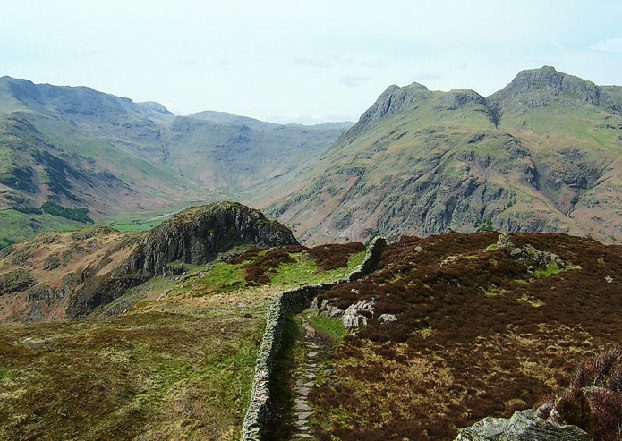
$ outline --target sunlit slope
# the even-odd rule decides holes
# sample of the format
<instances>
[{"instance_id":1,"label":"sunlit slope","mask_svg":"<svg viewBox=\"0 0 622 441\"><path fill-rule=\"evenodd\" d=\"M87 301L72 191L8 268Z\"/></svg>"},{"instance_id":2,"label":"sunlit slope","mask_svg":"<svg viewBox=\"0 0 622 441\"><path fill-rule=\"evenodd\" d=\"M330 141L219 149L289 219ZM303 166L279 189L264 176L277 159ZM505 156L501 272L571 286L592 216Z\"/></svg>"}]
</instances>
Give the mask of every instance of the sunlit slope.
<instances>
[{"instance_id":1,"label":"sunlit slope","mask_svg":"<svg viewBox=\"0 0 622 441\"><path fill-rule=\"evenodd\" d=\"M270 212L295 230L298 235L311 243L339 239L365 239L378 232L394 238L402 234L426 235L450 229L467 232L491 228L510 231L559 231L592 236L609 242L622 239L622 198L622 176L619 162L622 155L622 114L620 110L620 87L599 88L592 83L545 68L522 72L503 90L485 99L472 90L431 91L416 83L403 88L391 86L361 118L327 153L309 174L308 184L272 205Z\"/></svg>"}]
</instances>

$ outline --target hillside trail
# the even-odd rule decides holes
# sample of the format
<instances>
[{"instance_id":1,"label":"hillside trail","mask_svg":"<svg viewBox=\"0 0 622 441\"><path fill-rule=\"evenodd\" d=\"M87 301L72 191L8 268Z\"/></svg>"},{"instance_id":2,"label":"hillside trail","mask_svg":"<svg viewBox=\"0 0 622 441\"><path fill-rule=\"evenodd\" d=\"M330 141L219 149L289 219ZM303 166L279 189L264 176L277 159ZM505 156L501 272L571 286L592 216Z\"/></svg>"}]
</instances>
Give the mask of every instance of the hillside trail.
<instances>
[{"instance_id":1,"label":"hillside trail","mask_svg":"<svg viewBox=\"0 0 622 441\"><path fill-rule=\"evenodd\" d=\"M313 411L309 401L309 395L311 390L315 387L317 374L320 368L320 362L326 355L330 347L330 342L327 338L320 335L303 315L300 315L303 329L303 338L306 349L306 354L305 361L298 375L294 388L294 421L292 435L292 440L306 439L311 440L316 439L312 434L310 424L310 420L313 415Z\"/></svg>"}]
</instances>

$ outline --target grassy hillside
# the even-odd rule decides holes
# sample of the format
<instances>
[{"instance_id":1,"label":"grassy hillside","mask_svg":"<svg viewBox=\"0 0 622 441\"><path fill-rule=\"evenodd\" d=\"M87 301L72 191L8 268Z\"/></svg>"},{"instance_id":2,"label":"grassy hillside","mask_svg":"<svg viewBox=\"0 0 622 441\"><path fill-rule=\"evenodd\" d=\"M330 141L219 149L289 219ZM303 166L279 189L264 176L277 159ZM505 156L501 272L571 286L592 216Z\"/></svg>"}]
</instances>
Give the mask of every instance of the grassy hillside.
<instances>
[{"instance_id":1,"label":"grassy hillside","mask_svg":"<svg viewBox=\"0 0 622 441\"><path fill-rule=\"evenodd\" d=\"M0 205L5 208L38 207L48 199L72 208L87 207L96 219L101 219L104 214L110 215L139 208L143 205L155 206L190 200L198 194L198 187L179 177L175 174L123 150L79 132L75 128L49 117L27 113L15 113L8 115L0 115L0 156L3 160L0 166L0 190L2 194Z\"/></svg>"},{"instance_id":2,"label":"grassy hillside","mask_svg":"<svg viewBox=\"0 0 622 441\"><path fill-rule=\"evenodd\" d=\"M303 284L329 281L347 274L362 261L365 252L359 244L346 250L341 246L310 250L299 247L271 249L237 249L219 261L203 265L175 264L180 275L158 276L96 311L87 319L0 327L0 384L2 388L0 404L0 439L17 441L31 439L66 440L90 440L103 439L128 440L142 437L153 440L237 440L249 395L256 354L263 330L267 301L276 291ZM65 255L59 247L85 247L78 260L83 263L126 236L100 228L96 235L92 229L77 233L53 235L54 252ZM31 276L50 280L69 271L64 265L44 268L46 259L32 260ZM42 298L30 302L49 306L60 300ZM40 235L29 242L50 242L50 235ZM13 305L10 301L0 304L3 313ZM9 295L5 293L0 300L6 300ZM258 281L257 274L267 277Z\"/></svg>"},{"instance_id":3,"label":"grassy hillside","mask_svg":"<svg viewBox=\"0 0 622 441\"><path fill-rule=\"evenodd\" d=\"M49 200L69 208L87 208L95 221L130 213L139 216L152 211L166 212L166 207L185 207L227 198L260 204L273 198L267 191L277 184L288 180L324 152L349 124L322 124L313 126L272 124L245 117L214 112L205 112L187 117L176 117L158 103L138 103L83 87L60 87L3 77L0 81L0 208L37 208Z\"/></svg>"},{"instance_id":4,"label":"grassy hillside","mask_svg":"<svg viewBox=\"0 0 622 441\"><path fill-rule=\"evenodd\" d=\"M40 232L58 231L59 232L76 230L85 227L84 223L77 222L63 217L46 214L25 214L12 209L0 210L0 249L1 249L13 243L23 240Z\"/></svg>"},{"instance_id":5,"label":"grassy hillside","mask_svg":"<svg viewBox=\"0 0 622 441\"><path fill-rule=\"evenodd\" d=\"M508 231L557 231L592 236L608 242L620 240L622 220L622 170L619 166L622 150L622 114L615 103L620 88L599 88L592 83L544 68L520 74L508 87L486 99L469 90L431 91L417 84L401 88L391 86L348 132L289 190L293 192L270 207L269 213L294 228L303 240L313 243L333 240L366 239L377 232L395 239L401 234L429 235L450 229L469 232L490 228ZM570 87L558 90L547 85L558 77ZM491 113L496 109L498 113L496 122Z\"/></svg>"}]
</instances>

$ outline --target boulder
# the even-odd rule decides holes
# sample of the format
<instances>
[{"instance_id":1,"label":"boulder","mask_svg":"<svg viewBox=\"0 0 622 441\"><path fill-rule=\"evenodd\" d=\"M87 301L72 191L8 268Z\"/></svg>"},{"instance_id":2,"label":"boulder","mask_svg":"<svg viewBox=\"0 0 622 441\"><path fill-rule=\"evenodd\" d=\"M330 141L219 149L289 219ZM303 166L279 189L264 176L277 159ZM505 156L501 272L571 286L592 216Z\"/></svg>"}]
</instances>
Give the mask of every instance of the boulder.
<instances>
[{"instance_id":1,"label":"boulder","mask_svg":"<svg viewBox=\"0 0 622 441\"><path fill-rule=\"evenodd\" d=\"M462 429L454 441L588 441L592 440L591 436L576 426L566 425L557 425L548 420L540 419L533 410L517 411L510 419L488 417L468 428Z\"/></svg>"}]
</instances>

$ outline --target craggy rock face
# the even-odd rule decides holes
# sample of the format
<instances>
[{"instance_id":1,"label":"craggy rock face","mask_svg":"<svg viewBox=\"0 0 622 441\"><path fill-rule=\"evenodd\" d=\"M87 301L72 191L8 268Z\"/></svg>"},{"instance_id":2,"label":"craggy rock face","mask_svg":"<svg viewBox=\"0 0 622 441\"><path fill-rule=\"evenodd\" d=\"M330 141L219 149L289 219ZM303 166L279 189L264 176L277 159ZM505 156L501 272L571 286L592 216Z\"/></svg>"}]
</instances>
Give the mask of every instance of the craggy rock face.
<instances>
[{"instance_id":1,"label":"craggy rock face","mask_svg":"<svg viewBox=\"0 0 622 441\"><path fill-rule=\"evenodd\" d=\"M185 210L146 233L128 258L113 274L92 279L78 295L73 296L66 314L71 317L79 317L87 315L96 307L110 302L123 294L127 289L140 284L158 274L162 274L167 264L174 261L181 261L192 264L204 264L217 256L219 252L227 251L237 245L247 243L265 247L299 244L290 230L277 222L268 220L261 212L238 203L226 201Z\"/></svg>"},{"instance_id":2,"label":"craggy rock face","mask_svg":"<svg viewBox=\"0 0 622 441\"><path fill-rule=\"evenodd\" d=\"M290 230L275 221L270 221L259 211L234 202L221 202L187 210L155 228L145 235L130 257L125 266L126 273L137 274L147 277L161 274L166 264L178 260L192 264L203 264L216 257L219 252L224 252L239 244L250 243L264 247L271 247L283 245L299 245L297 241Z\"/></svg>"},{"instance_id":3,"label":"craggy rock face","mask_svg":"<svg viewBox=\"0 0 622 441\"><path fill-rule=\"evenodd\" d=\"M0 323L19 323L25 321L43 321L82 317L90 314L95 308L107 304L121 296L128 290L163 272L169 263L175 261L192 264L204 264L237 245L248 244L264 247L299 244L291 231L279 223L266 219L261 212L233 202L221 202L186 210L146 233L120 233L114 229L98 226L71 233L51 233L38 236L7 248L0 253Z\"/></svg>"},{"instance_id":4,"label":"craggy rock face","mask_svg":"<svg viewBox=\"0 0 622 441\"><path fill-rule=\"evenodd\" d=\"M537 417L534 412L530 410L516 412L510 419L494 418L486 418L478 422L470 428L463 429L454 441L512 441L529 440L552 441L590 441L592 438L585 432L575 426L559 426Z\"/></svg>"}]
</instances>

